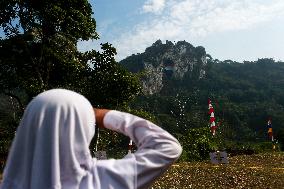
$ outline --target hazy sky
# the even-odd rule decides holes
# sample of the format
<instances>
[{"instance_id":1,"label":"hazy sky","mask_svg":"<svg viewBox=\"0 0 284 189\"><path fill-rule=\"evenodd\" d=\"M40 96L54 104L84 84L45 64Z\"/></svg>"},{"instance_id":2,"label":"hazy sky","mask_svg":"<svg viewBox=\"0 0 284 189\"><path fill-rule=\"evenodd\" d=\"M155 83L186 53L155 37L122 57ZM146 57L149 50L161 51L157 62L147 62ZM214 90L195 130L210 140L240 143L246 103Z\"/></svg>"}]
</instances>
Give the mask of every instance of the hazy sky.
<instances>
[{"instance_id":1,"label":"hazy sky","mask_svg":"<svg viewBox=\"0 0 284 189\"><path fill-rule=\"evenodd\" d=\"M77 44L82 51L97 47L100 42L110 42L117 49L118 53L116 59L120 60L132 54L144 52L145 48L153 44L156 40L161 39L164 43L166 40L177 41L184 40L196 46L204 46L208 54L215 58L222 60L229 59L242 62L244 60L255 60L267 57L284 61L284 0L91 0L95 18L97 22L97 30L101 39L100 41L89 41Z\"/></svg>"}]
</instances>

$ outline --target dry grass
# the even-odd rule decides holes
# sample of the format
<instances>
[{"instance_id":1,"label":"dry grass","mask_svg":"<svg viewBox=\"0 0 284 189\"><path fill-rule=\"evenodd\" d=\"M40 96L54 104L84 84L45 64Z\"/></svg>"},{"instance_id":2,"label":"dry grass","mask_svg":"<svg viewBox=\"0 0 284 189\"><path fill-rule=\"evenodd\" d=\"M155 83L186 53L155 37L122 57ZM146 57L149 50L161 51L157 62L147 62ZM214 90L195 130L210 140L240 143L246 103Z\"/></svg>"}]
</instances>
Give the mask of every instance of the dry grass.
<instances>
[{"instance_id":1,"label":"dry grass","mask_svg":"<svg viewBox=\"0 0 284 189\"><path fill-rule=\"evenodd\" d=\"M284 189L284 153L267 153L265 154L236 156L229 159L229 164L225 165L213 165L208 161L204 162L180 163L174 165L153 185L152 189L177 189L200 188L204 188L208 189L213 188L220 188L224 189L229 188L235 189L242 188L248 189L246 188L268 189L266 188L280 189ZM0 181L3 175L0 172Z\"/></svg>"},{"instance_id":2,"label":"dry grass","mask_svg":"<svg viewBox=\"0 0 284 189\"><path fill-rule=\"evenodd\" d=\"M225 165L214 165L209 162L178 163L174 165L153 185L152 189L176 189L199 188L223 188L221 189L230 188L258 188L262 189L271 188L275 189L277 188L281 189L284 188L284 153L275 153L268 153L264 154L236 156L229 159L229 164Z\"/></svg>"}]
</instances>

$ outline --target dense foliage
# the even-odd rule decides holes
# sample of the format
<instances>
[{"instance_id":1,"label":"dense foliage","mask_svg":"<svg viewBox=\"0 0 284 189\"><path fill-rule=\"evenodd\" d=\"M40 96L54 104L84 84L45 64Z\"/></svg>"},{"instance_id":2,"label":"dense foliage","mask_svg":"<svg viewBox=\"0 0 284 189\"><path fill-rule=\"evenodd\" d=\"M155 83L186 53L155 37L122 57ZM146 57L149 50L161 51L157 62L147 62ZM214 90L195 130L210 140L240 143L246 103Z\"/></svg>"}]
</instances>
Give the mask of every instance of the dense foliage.
<instances>
[{"instance_id":1,"label":"dense foliage","mask_svg":"<svg viewBox=\"0 0 284 189\"><path fill-rule=\"evenodd\" d=\"M259 151L258 143L269 142L267 123L268 118L272 118L274 138L284 145L281 128L284 128L284 62L276 62L272 59L259 59L256 61L240 63L228 60L224 61L214 60L208 55L205 78L199 79L185 76L181 81L174 78L164 78L164 86L160 93L152 95L138 97L132 105L133 108L141 108L155 115L159 124L167 130L177 136L182 135L191 135L192 129L207 127L209 131L209 120L207 99L210 98L215 109L215 115L218 127L217 134L221 140L225 140L229 143L234 142L234 145L223 147L234 152L234 148L241 150L241 146L246 146L245 151L250 149L255 152ZM209 150L213 148L214 142L209 140L204 150ZM191 139L198 143L197 139L191 136L189 140L183 139L188 143ZM217 148L223 148L220 140ZM269 148L273 147L270 143Z\"/></svg>"}]
</instances>

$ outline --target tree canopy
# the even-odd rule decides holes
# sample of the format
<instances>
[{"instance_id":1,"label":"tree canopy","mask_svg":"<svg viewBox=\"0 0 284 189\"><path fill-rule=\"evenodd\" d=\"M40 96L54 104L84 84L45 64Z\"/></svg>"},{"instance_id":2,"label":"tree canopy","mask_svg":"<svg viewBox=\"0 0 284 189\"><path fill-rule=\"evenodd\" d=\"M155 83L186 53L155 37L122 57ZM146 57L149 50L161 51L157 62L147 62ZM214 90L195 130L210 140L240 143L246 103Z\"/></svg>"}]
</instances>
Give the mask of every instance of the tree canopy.
<instances>
[{"instance_id":1,"label":"tree canopy","mask_svg":"<svg viewBox=\"0 0 284 189\"><path fill-rule=\"evenodd\" d=\"M30 99L37 94L45 90L53 88L65 88L77 91L89 97L92 102L96 105L107 106L116 106L124 103L133 98L133 96L139 92L139 84L134 75L132 75L119 66L115 60L116 49L110 44L101 44L101 50L91 50L87 52L80 52L77 48L77 42L80 40L95 40L99 38L96 29L96 21L92 16L93 14L91 6L87 0L48 0L44 1L40 0L9 0L0 2L0 24L6 36L0 40L0 65L2 69L0 71L0 92L12 96L16 95L15 91L23 89ZM116 93L110 91L116 89Z\"/></svg>"},{"instance_id":2,"label":"tree canopy","mask_svg":"<svg viewBox=\"0 0 284 189\"><path fill-rule=\"evenodd\" d=\"M115 61L116 49L109 43L102 44L100 49L92 49L86 52L80 52L77 47L78 42L84 40L96 40L100 37L96 31L96 24L90 3L86 0L2 0L0 3L0 26L5 35L0 37L0 129L1 145L0 154L7 154L12 139L17 126L26 104L36 95L46 90L54 88L66 88L80 93L88 98L94 107L115 108L125 108L125 104L134 98L140 91L140 84L136 76L128 72ZM96 135L92 143L90 148L93 148L98 136ZM118 136L112 133L107 136ZM100 137L105 140L110 137ZM107 140L104 144L109 144ZM10 107L8 111L6 107Z\"/></svg>"}]
</instances>

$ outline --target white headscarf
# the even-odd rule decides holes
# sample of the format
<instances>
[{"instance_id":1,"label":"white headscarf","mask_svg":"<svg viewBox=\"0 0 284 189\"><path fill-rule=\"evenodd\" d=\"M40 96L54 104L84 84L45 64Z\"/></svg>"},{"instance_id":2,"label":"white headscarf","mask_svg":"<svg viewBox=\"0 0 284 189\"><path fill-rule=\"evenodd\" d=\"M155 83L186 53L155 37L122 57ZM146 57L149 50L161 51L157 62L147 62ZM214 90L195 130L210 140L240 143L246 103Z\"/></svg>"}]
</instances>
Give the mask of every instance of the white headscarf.
<instances>
[{"instance_id":1,"label":"white headscarf","mask_svg":"<svg viewBox=\"0 0 284 189\"><path fill-rule=\"evenodd\" d=\"M91 105L87 99L78 93L62 89L53 89L40 94L31 101L27 107L16 133L4 172L3 177L2 189L6 188L21 189L76 189L83 188L82 183L89 174L93 161L89 149L90 142L95 132L95 116Z\"/></svg>"}]
</instances>

